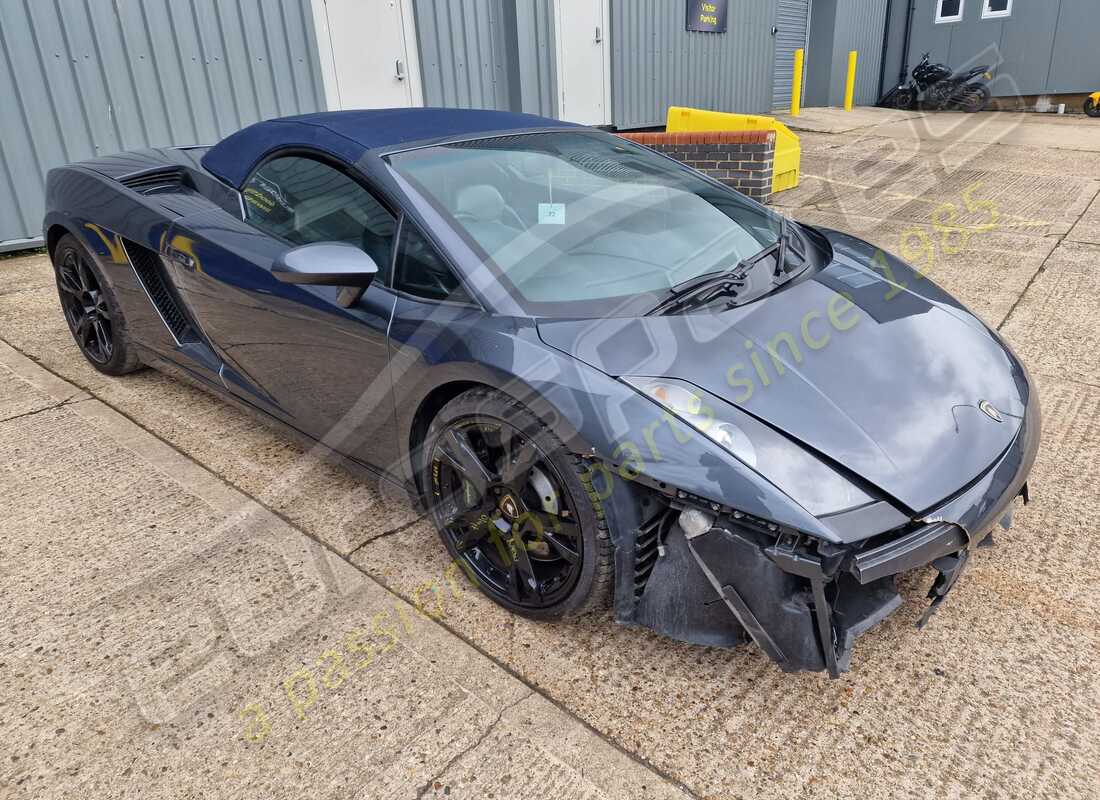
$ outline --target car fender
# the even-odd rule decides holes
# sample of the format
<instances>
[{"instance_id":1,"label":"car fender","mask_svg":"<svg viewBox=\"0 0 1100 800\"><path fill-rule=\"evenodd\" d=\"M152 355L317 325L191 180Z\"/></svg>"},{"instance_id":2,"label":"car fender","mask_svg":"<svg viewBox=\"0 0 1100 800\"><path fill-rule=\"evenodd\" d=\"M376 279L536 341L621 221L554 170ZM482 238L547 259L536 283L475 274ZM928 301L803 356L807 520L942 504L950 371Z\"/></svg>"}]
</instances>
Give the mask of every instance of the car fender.
<instances>
[{"instance_id":1,"label":"car fender","mask_svg":"<svg viewBox=\"0 0 1100 800\"><path fill-rule=\"evenodd\" d=\"M593 462L593 476L600 476L600 491L611 493L608 483L633 483L674 495L677 491L828 540L836 537L832 531L768 481L701 434L685 434L685 426L671 424L661 408L629 386L541 342L532 320L486 316L479 312L449 312L430 322L411 314L399 301L391 331L397 351L393 358L395 405L399 435L410 441L417 410L424 398L444 384L473 383L490 385L529 407L563 442L570 451ZM402 472L411 480L418 455L411 451Z\"/></svg>"}]
</instances>

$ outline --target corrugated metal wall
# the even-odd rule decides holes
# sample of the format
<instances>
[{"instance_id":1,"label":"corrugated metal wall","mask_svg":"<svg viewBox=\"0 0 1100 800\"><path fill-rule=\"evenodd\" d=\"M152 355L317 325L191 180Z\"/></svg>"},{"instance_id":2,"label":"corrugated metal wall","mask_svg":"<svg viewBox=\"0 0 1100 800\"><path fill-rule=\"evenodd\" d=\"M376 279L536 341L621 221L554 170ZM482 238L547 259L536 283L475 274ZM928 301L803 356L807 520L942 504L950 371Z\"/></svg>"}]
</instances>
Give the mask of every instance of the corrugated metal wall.
<instances>
[{"instance_id":1,"label":"corrugated metal wall","mask_svg":"<svg viewBox=\"0 0 1100 800\"><path fill-rule=\"evenodd\" d=\"M325 106L309 0L1 0L0 13L0 97L4 100L0 123L0 242L41 236L45 171L56 165L126 149L215 142L227 134L260 119L319 110Z\"/></svg>"},{"instance_id":2,"label":"corrugated metal wall","mask_svg":"<svg viewBox=\"0 0 1100 800\"><path fill-rule=\"evenodd\" d=\"M811 30L807 58L807 71L805 101L807 106L843 106L847 74L847 62L849 51L855 50L859 53L855 97L856 105L872 105L878 101L888 0L814 0L811 15Z\"/></svg>"},{"instance_id":3,"label":"corrugated metal wall","mask_svg":"<svg viewBox=\"0 0 1100 800\"><path fill-rule=\"evenodd\" d=\"M519 111L553 117L557 115L558 97L555 28L552 0L516 0L516 18L521 101Z\"/></svg>"},{"instance_id":4,"label":"corrugated metal wall","mask_svg":"<svg viewBox=\"0 0 1100 800\"><path fill-rule=\"evenodd\" d=\"M1061 0L1058 17L1058 24L1052 50L1052 60L1044 91L1053 93L1092 92L1100 88L1100 47L1100 3L1095 0ZM1026 35L1027 26L1018 26L1022 29L1016 31L1017 42ZM1002 53L1011 52L1007 40L1002 43Z\"/></svg>"},{"instance_id":5,"label":"corrugated metal wall","mask_svg":"<svg viewBox=\"0 0 1100 800\"><path fill-rule=\"evenodd\" d=\"M789 110L791 106L795 51L806 46L810 6L810 0L779 0L776 15L776 25L778 32L776 36L775 67L772 108L778 110Z\"/></svg>"},{"instance_id":6,"label":"corrugated metal wall","mask_svg":"<svg viewBox=\"0 0 1100 800\"><path fill-rule=\"evenodd\" d=\"M418 45L420 54L425 105L434 106L469 108L508 109L511 103L509 80L507 39L502 0L414 0Z\"/></svg>"},{"instance_id":7,"label":"corrugated metal wall","mask_svg":"<svg viewBox=\"0 0 1100 800\"><path fill-rule=\"evenodd\" d=\"M854 101L858 105L874 105L880 97L879 90L887 8L887 0L840 0L837 4L836 30L834 44L833 78L830 105L843 105L847 73L847 54L854 49L859 54Z\"/></svg>"},{"instance_id":8,"label":"corrugated metal wall","mask_svg":"<svg viewBox=\"0 0 1100 800\"><path fill-rule=\"evenodd\" d=\"M421 63L425 104L431 106L517 110L553 116L556 110L557 84L555 66L554 18L552 0L415 0L416 30Z\"/></svg>"},{"instance_id":9,"label":"corrugated metal wall","mask_svg":"<svg viewBox=\"0 0 1100 800\"><path fill-rule=\"evenodd\" d=\"M685 32L685 6L683 0L611 0L612 123L623 129L663 125L668 105L682 105L742 113L766 113L771 109L774 66L774 39L770 33L775 17L775 0L729 0L728 32L723 34Z\"/></svg>"},{"instance_id":10,"label":"corrugated metal wall","mask_svg":"<svg viewBox=\"0 0 1100 800\"><path fill-rule=\"evenodd\" d=\"M981 19L982 3L978 0L965 3L963 19L955 23L934 24L935 0L916 0L911 37L910 68L915 65L924 52L930 51L934 60L946 63L956 70L970 64L990 64L995 66L996 77L990 88L995 96L1019 96L1096 91L1100 74L1100 48L1096 45L1100 26L1100 3L1095 0L1051 0L1041 3L1017 1L1012 4L1012 15L1006 18ZM903 33L892 47L891 62L900 63L900 51L904 49ZM904 26L904 16L897 24Z\"/></svg>"}]
</instances>

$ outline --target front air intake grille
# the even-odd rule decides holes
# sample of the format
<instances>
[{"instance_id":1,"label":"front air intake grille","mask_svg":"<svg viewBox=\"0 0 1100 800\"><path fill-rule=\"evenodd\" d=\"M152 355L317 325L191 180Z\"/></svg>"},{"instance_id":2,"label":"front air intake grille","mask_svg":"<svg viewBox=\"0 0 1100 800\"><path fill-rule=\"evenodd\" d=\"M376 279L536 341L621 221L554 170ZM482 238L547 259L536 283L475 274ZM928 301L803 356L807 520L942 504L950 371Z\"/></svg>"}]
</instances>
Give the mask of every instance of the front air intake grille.
<instances>
[{"instance_id":1,"label":"front air intake grille","mask_svg":"<svg viewBox=\"0 0 1100 800\"><path fill-rule=\"evenodd\" d=\"M124 240L126 251L137 276L162 320L171 332L177 343L196 342L198 338L178 298L164 275L164 268L159 256L152 250L129 240Z\"/></svg>"},{"instance_id":2,"label":"front air intake grille","mask_svg":"<svg viewBox=\"0 0 1100 800\"><path fill-rule=\"evenodd\" d=\"M659 548L672 523L674 511L666 508L655 514L639 528L635 543L634 560L634 595L637 600L644 594L646 586L659 557Z\"/></svg>"},{"instance_id":3,"label":"front air intake grille","mask_svg":"<svg viewBox=\"0 0 1100 800\"><path fill-rule=\"evenodd\" d=\"M163 191L170 191L177 190L186 186L184 171L176 166L149 171L121 178L119 182L138 193L148 195Z\"/></svg>"}]
</instances>

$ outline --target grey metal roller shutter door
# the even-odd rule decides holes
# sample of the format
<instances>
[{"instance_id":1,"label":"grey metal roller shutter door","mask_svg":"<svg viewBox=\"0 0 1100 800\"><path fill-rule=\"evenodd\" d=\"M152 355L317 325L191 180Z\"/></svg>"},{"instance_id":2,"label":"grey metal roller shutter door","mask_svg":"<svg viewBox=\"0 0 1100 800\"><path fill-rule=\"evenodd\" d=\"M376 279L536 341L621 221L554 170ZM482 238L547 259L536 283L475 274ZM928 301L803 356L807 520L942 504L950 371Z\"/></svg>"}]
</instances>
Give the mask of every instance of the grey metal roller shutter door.
<instances>
[{"instance_id":1,"label":"grey metal roller shutter door","mask_svg":"<svg viewBox=\"0 0 1100 800\"><path fill-rule=\"evenodd\" d=\"M806 46L810 0L778 0L776 15L776 26L778 30L776 37L775 70L772 105L772 109L790 109L794 60L794 53L798 49Z\"/></svg>"}]
</instances>

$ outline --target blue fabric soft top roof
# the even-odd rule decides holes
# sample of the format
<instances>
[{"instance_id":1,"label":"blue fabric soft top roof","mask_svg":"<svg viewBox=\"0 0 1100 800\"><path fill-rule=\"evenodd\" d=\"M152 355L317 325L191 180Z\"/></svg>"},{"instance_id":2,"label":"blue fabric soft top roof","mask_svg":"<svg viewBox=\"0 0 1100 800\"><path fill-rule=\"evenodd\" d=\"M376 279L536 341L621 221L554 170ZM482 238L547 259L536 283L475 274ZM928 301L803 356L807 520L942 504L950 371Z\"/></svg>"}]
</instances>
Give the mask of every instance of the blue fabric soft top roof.
<instances>
[{"instance_id":1,"label":"blue fabric soft top roof","mask_svg":"<svg viewBox=\"0 0 1100 800\"><path fill-rule=\"evenodd\" d=\"M428 108L387 109L323 112L258 122L229 136L210 149L201 160L205 169L236 188L241 186L256 164L274 150L299 147L317 150L352 165L370 149L461 136L522 129L575 127L571 124L529 114L485 110Z\"/></svg>"}]
</instances>

